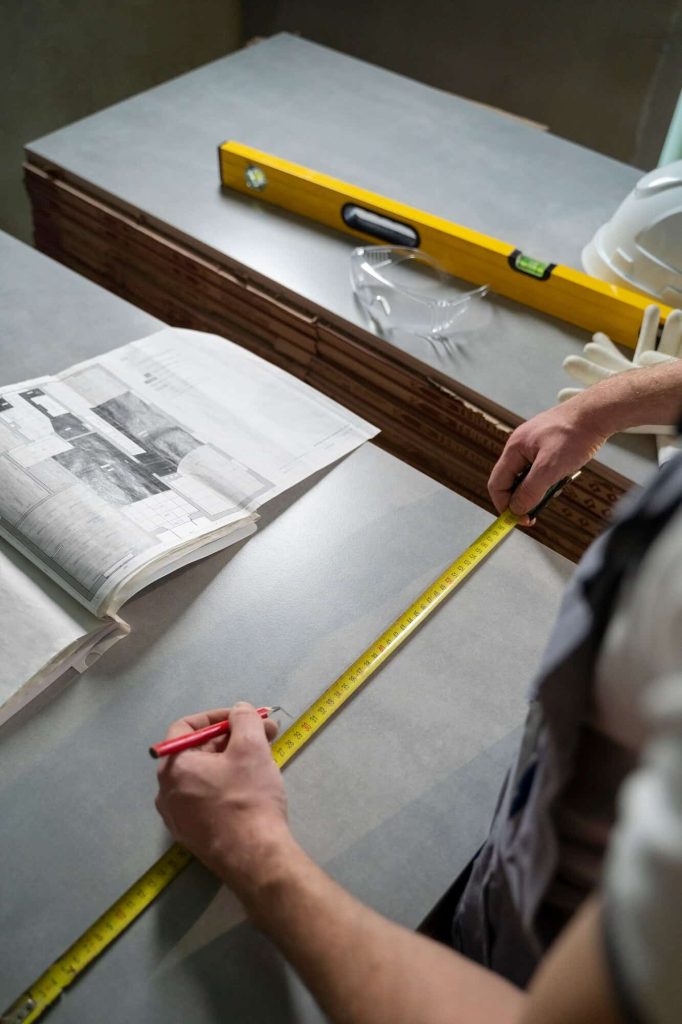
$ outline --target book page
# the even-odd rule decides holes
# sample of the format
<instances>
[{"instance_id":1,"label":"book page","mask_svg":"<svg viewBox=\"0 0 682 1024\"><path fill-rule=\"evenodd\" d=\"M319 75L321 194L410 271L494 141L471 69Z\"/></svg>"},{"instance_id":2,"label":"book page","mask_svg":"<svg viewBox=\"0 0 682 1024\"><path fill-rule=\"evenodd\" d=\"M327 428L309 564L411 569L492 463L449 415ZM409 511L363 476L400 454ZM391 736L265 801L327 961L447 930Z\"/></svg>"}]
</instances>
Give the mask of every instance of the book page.
<instances>
[{"instance_id":1,"label":"book page","mask_svg":"<svg viewBox=\"0 0 682 1024\"><path fill-rule=\"evenodd\" d=\"M181 329L168 329L113 351L98 359L99 368L84 363L61 378L97 405L97 412L130 437L150 437L154 427L139 417L147 417L149 408L164 419L177 421L185 432L179 467L187 479L173 481L186 495L218 496L254 512L275 495L345 455L378 433L377 428L286 372L225 339L201 332ZM120 396L97 388L93 374L103 371L127 385L128 393Z\"/></svg>"},{"instance_id":2,"label":"book page","mask_svg":"<svg viewBox=\"0 0 682 1024\"><path fill-rule=\"evenodd\" d=\"M71 668L82 672L103 650L128 632L127 626L119 620L99 620L8 545L0 542L0 725Z\"/></svg>"},{"instance_id":3,"label":"book page","mask_svg":"<svg viewBox=\"0 0 682 1024\"><path fill-rule=\"evenodd\" d=\"M167 329L66 370L60 375L0 388L0 533L96 615L112 608L108 600L115 591L131 593L130 580L143 568L222 530L229 544L228 526L246 521L263 502L344 455L378 432L374 427L281 370L221 338L199 332Z\"/></svg>"},{"instance_id":4,"label":"book page","mask_svg":"<svg viewBox=\"0 0 682 1024\"><path fill-rule=\"evenodd\" d=\"M245 518L247 514L232 501L215 496L211 503L191 499L172 487L171 478L177 474L178 456L173 462L172 444L184 442L184 431L156 417L156 436L167 435L170 450L167 458L158 457L153 437L141 437L139 444L107 422L81 397L58 380L47 378L0 390L0 533L96 615L103 614L111 589L149 562L201 536ZM117 382L116 387L127 394L126 385Z\"/></svg>"}]
</instances>

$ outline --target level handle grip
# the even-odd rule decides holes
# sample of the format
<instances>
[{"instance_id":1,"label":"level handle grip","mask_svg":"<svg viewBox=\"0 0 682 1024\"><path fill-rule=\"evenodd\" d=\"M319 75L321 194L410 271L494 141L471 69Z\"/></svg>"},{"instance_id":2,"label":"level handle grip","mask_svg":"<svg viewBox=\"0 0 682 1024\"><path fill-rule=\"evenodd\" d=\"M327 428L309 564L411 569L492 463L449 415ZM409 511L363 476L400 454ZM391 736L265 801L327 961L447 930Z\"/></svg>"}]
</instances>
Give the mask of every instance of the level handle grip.
<instances>
[{"instance_id":1,"label":"level handle grip","mask_svg":"<svg viewBox=\"0 0 682 1024\"><path fill-rule=\"evenodd\" d=\"M380 241L414 248L419 246L420 240L418 231L410 225L378 213L353 203L347 203L342 207L341 214L342 218L347 227L373 237Z\"/></svg>"}]
</instances>

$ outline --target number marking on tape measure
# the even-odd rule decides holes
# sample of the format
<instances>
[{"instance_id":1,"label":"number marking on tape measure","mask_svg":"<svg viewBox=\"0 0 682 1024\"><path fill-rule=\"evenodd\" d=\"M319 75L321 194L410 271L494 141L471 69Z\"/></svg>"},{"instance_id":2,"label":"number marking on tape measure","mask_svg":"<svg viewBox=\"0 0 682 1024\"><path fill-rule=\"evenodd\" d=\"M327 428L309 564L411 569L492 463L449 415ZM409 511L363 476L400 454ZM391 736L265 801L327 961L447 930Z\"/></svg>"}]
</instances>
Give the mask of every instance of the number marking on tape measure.
<instances>
[{"instance_id":1,"label":"number marking on tape measure","mask_svg":"<svg viewBox=\"0 0 682 1024\"><path fill-rule=\"evenodd\" d=\"M178 844L174 844L57 960L31 986L0 1018L0 1024L32 1024L54 1003L68 986L138 917L192 860L191 854Z\"/></svg>"},{"instance_id":2,"label":"number marking on tape measure","mask_svg":"<svg viewBox=\"0 0 682 1024\"><path fill-rule=\"evenodd\" d=\"M273 758L281 769L363 685L378 669L513 529L520 520L507 510L493 522L359 657L294 722L272 745ZM57 960L12 1005L0 1018L0 1024L33 1024L79 975L125 931L192 860L191 854L178 844L174 844Z\"/></svg>"}]
</instances>

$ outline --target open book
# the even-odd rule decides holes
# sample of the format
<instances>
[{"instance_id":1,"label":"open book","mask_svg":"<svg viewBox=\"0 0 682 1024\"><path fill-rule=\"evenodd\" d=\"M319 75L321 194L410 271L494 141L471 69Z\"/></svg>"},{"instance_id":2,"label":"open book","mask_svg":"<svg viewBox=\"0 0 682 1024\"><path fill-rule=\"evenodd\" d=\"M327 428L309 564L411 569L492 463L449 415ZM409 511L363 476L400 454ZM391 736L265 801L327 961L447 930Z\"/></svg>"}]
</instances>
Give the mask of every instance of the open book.
<instances>
[{"instance_id":1,"label":"open book","mask_svg":"<svg viewBox=\"0 0 682 1024\"><path fill-rule=\"evenodd\" d=\"M116 612L129 597L174 569L245 538L256 529L257 509L274 496L346 454L377 433L376 428L283 371L222 338L187 330L167 329L54 375L0 388L0 725L68 669L82 670L129 629Z\"/></svg>"}]
</instances>

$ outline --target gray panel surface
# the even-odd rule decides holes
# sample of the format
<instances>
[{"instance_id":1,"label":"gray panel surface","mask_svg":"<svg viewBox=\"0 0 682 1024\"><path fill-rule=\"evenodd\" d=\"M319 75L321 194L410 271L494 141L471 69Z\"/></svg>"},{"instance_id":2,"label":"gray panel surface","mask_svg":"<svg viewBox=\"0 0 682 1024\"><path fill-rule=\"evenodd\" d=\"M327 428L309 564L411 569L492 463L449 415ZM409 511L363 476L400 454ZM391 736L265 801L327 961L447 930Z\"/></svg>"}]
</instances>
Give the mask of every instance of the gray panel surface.
<instances>
[{"instance_id":1,"label":"gray panel surface","mask_svg":"<svg viewBox=\"0 0 682 1024\"><path fill-rule=\"evenodd\" d=\"M153 807L156 778L146 747L161 737L168 721L192 710L244 698L260 703L280 703L296 715L491 521L485 512L369 444L340 463L266 506L259 531L250 541L189 567L137 597L123 610L133 632L87 673L60 690L36 713L20 716L0 733L0 852L3 922L0 934L0 1008L18 994L142 872L169 843ZM344 884L375 907L410 926L418 924L482 839L523 713L525 692L571 566L567 561L521 534L513 535L286 770L293 828L307 849ZM57 1024L107 1019L107 1024L128 1022L317 1021L321 1018L304 989L268 944L247 925L234 899L195 864L78 983L51 1015ZM3 250L18 256L3 265L3 293L25 302L26 280L42 284L41 318L52 301L88 316L53 317L53 343L63 365L114 341L107 326L97 333L97 309L115 323L121 342L148 328L135 311L95 288L16 244L3 242ZM37 371L41 326L31 322L31 305L15 310L5 300L3 317L11 326L12 351L0 351L0 377Z\"/></svg>"},{"instance_id":2,"label":"gray panel surface","mask_svg":"<svg viewBox=\"0 0 682 1024\"><path fill-rule=\"evenodd\" d=\"M160 330L165 324L6 234L0 231L0 384L10 384L21 380L58 372L72 364Z\"/></svg>"},{"instance_id":3,"label":"gray panel surface","mask_svg":"<svg viewBox=\"0 0 682 1024\"><path fill-rule=\"evenodd\" d=\"M639 174L635 169L461 99L284 33L210 64L30 144L29 151L204 246L227 255L270 280L353 323L367 325L351 294L347 262L354 240L219 188L216 145L230 137L508 241L534 256L579 267L580 250L631 189ZM572 382L562 372L561 361L590 339L586 333L500 300L492 300L488 320L447 347L418 339L395 340L412 354L525 418L555 403L558 388ZM640 483L654 462L655 448L650 437L621 437L604 448L600 461Z\"/></svg>"}]
</instances>

